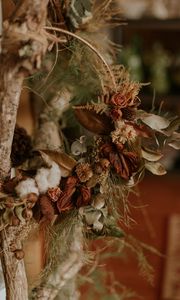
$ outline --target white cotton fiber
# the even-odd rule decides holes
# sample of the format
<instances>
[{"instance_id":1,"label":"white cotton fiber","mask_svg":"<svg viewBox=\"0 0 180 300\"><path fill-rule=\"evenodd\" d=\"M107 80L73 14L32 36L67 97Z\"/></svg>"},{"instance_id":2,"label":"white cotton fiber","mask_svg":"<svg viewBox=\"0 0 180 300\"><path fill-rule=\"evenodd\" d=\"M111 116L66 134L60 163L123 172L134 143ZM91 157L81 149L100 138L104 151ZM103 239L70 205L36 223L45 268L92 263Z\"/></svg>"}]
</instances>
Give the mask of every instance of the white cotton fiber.
<instances>
[{"instance_id":1,"label":"white cotton fiber","mask_svg":"<svg viewBox=\"0 0 180 300\"><path fill-rule=\"evenodd\" d=\"M20 198L24 197L28 194L30 193L34 193L38 195L39 195L39 192L37 187L36 184L35 180L31 178L29 178L27 179L22 181L18 183L18 184L15 189L16 191L16 192Z\"/></svg>"},{"instance_id":2,"label":"white cotton fiber","mask_svg":"<svg viewBox=\"0 0 180 300\"><path fill-rule=\"evenodd\" d=\"M54 162L53 162L51 168L40 168L37 172L36 176L35 177L36 182L40 193L46 193L46 192L48 189L49 188L55 187L59 185L61 177L61 171L58 165Z\"/></svg>"}]
</instances>

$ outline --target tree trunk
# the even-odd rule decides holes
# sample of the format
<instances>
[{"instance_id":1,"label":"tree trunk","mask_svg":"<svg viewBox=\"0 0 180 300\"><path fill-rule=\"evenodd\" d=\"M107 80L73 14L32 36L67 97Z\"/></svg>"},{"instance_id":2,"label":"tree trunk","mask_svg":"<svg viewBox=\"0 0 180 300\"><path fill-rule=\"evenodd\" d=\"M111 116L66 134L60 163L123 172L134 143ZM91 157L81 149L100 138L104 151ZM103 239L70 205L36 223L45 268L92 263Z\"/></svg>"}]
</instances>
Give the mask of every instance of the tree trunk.
<instances>
[{"instance_id":1,"label":"tree trunk","mask_svg":"<svg viewBox=\"0 0 180 300\"><path fill-rule=\"evenodd\" d=\"M42 29L45 24L48 0L40 1L42 0L25 0L20 2L18 6L10 19L4 22L4 27L2 39L2 50L0 56L0 160L0 179L2 180L8 176L10 171L10 158L12 142L17 113L22 86L23 81L26 76L33 73L40 67L42 57L46 51L47 47L47 42L42 33ZM10 244L15 239L17 249L21 247L21 242L18 241L18 234L21 230L21 225L13 228L9 227L1 231L2 265L6 287L7 299L10 300L24 300L28 299L28 292L26 276L23 261L18 261L10 250Z\"/></svg>"}]
</instances>

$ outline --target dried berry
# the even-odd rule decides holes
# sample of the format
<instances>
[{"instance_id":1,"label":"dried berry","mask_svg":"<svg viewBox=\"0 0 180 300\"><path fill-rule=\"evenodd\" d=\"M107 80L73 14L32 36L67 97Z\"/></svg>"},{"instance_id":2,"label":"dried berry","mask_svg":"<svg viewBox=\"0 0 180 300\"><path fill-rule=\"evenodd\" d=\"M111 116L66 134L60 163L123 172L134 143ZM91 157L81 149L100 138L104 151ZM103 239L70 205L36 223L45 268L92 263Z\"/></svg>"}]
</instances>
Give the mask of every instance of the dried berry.
<instances>
[{"instance_id":1,"label":"dried berry","mask_svg":"<svg viewBox=\"0 0 180 300\"><path fill-rule=\"evenodd\" d=\"M14 215L13 217L12 215L11 222L12 226L18 226L20 224L20 220Z\"/></svg>"},{"instance_id":2,"label":"dried berry","mask_svg":"<svg viewBox=\"0 0 180 300\"><path fill-rule=\"evenodd\" d=\"M33 217L33 213L31 209L27 208L25 208L22 213L22 215L25 220L29 220Z\"/></svg>"},{"instance_id":3,"label":"dried berry","mask_svg":"<svg viewBox=\"0 0 180 300\"><path fill-rule=\"evenodd\" d=\"M20 260L24 258L24 251L21 249L16 249L14 252L16 259Z\"/></svg>"}]
</instances>

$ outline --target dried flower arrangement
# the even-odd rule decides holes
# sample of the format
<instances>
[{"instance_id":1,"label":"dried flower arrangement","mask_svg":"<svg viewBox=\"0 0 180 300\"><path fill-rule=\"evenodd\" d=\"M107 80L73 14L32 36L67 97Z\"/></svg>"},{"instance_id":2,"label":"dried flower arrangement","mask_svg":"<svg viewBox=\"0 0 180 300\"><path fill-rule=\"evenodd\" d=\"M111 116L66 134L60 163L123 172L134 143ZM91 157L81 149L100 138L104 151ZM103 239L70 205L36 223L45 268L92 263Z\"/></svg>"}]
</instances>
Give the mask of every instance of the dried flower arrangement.
<instances>
[{"instance_id":1,"label":"dried flower arrangement","mask_svg":"<svg viewBox=\"0 0 180 300\"><path fill-rule=\"evenodd\" d=\"M166 172L160 161L163 156L163 149L166 144L180 150L180 133L178 132L180 121L179 117L169 118L161 115L146 112L140 108L139 91L142 85L131 80L127 71L121 66L114 66L110 42L99 43L100 33L94 34L106 25L111 26L119 22L117 10L111 1L107 0L98 5L89 1L57 1L53 0L33 7L40 12L48 6L48 21L52 26L45 26L44 20L39 32L29 32L27 44L20 42L22 35L18 38L18 73L18 85L21 90L23 78L39 69L42 54L47 46L49 52L54 53L53 57L46 57L41 73L36 74L28 84L31 89L45 99L48 103L40 114L37 130L33 142L23 129L16 127L13 142L8 147L11 151L11 166L15 168L15 176L9 177L6 166L1 173L0 213L2 238L4 242L2 246L5 257L3 264L5 269L10 252L11 259L23 260L24 254L21 243L27 237L33 226L37 226L46 231L48 248L45 268L40 283L32 289L30 299L54 299L62 296L63 289L68 289L68 295L65 299L79 299L72 284L77 274L86 260L84 249L85 240L101 236L126 238L126 234L118 225L119 220L128 223L125 204L128 194L141 179L146 169L157 175L162 175ZM31 1L21 1L14 16L6 26L2 46L2 65L6 62L5 56L10 34L17 43L13 28L9 28L10 24L19 24L16 18L23 18L24 9L31 6ZM59 120L65 123L64 129L68 128L67 111L75 115L71 121L71 127L73 138L64 139L59 131ZM8 293L8 299L27 299L27 291L23 296L16 291L15 279L8 275L13 287ZM32 54L41 45L34 45L37 39L42 46L39 53ZM6 95L5 86L1 83L1 93ZM12 56L16 50L8 49L8 56ZM119 213L118 206L124 204L123 212ZM103 48L109 65L101 54ZM83 134L78 134L77 123ZM52 58L56 60L49 68ZM38 74L42 83L36 81ZM5 96L6 102L10 101ZM17 269L12 271L17 274ZM72 122L76 117L76 123ZM32 45L28 44L32 40Z\"/></svg>"}]
</instances>

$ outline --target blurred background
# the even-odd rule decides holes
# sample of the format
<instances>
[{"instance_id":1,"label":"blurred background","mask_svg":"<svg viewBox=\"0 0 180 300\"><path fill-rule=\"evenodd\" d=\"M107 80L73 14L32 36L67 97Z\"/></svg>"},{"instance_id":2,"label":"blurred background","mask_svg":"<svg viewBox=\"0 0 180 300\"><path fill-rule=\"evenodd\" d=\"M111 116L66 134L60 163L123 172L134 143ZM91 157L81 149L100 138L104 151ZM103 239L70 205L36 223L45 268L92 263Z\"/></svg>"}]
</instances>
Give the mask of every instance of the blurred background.
<instances>
[{"instance_id":1,"label":"blurred background","mask_svg":"<svg viewBox=\"0 0 180 300\"><path fill-rule=\"evenodd\" d=\"M145 83L150 83L142 89L140 97L144 108L174 115L180 115L180 4L180 0L117 0L117 4L121 8L124 18L124 24L113 31L114 41L122 47L118 57L118 61L126 66L129 70L133 79ZM140 277L137 276L138 270L137 265L133 258L129 259L117 268L116 261L114 265L117 271L117 275L122 282L137 291L142 298L148 300L158 300L166 299L173 300L180 299L180 192L179 188L180 182L180 152L171 150L167 148L167 158L164 162L168 170L168 174L162 177L152 177L148 173L139 187L139 199L135 196L131 196L132 212L133 217L136 221L136 224L132 226L132 231L137 238L144 242L152 245L162 253L164 257L148 254L148 256L155 270L155 275L154 286L151 286Z\"/></svg>"},{"instance_id":2,"label":"blurred background","mask_svg":"<svg viewBox=\"0 0 180 300\"><path fill-rule=\"evenodd\" d=\"M154 286L151 285L142 277L138 275L138 264L135 258L132 254L126 255L121 258L114 257L107 259L107 265L100 266L101 270L114 271L113 281L129 287L138 294L130 299L137 300L139 296L146 300L176 300L180 299L180 152L167 148L167 158L164 162L168 170L168 174L162 177L153 177L148 173L140 185L137 192L139 196L135 195L130 195L130 204L132 216L135 221L129 230L130 233L143 242L156 248L163 255L156 255L147 251L147 256L155 270ZM171 115L180 115L180 4L180 0L116 0L116 5L120 7L123 16L122 25L116 28L111 32L113 41L122 46L117 59L118 63L122 63L128 68L133 79L145 83L140 95L143 107L150 111L151 110L165 112ZM33 122L30 94L25 90L22 94L18 117L18 124L26 128L31 135L33 128ZM2 0L4 18L8 17L14 7L12 0ZM97 297L97 299L118 299L110 297L112 291L109 290L109 298L101 297ZM88 299L87 290L83 290L83 299Z\"/></svg>"}]
</instances>

